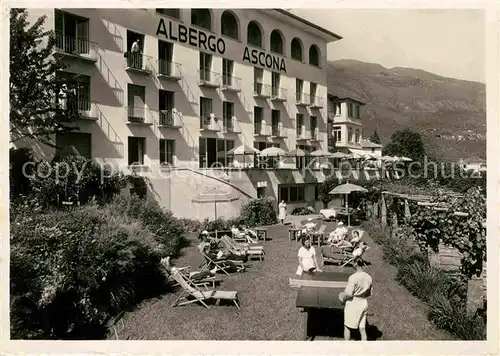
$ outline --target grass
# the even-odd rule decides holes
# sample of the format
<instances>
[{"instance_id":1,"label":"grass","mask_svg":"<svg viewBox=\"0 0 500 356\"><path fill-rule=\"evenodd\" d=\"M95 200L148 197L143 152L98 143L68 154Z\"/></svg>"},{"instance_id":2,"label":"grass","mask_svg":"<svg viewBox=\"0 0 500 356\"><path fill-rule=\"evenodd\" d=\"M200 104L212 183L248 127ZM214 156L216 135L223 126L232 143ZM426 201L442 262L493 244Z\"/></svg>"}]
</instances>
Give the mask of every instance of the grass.
<instances>
[{"instance_id":1,"label":"grass","mask_svg":"<svg viewBox=\"0 0 500 356\"><path fill-rule=\"evenodd\" d=\"M240 297L241 311L233 306L212 306L208 309L196 304L172 308L172 304L180 292L165 294L161 298L146 301L135 310L124 315L122 327L117 328L120 339L174 340L302 340L304 323L303 313L295 307L296 292L289 287L288 280L296 271L299 242L288 242L288 228L280 226L269 227L268 236L273 239L264 243L267 259L261 262L257 260L250 262L247 272L228 275L221 275L223 280L218 289L223 290L237 290ZM425 305L395 281L396 269L382 259L382 250L368 237L363 237L371 247L364 256L372 264L365 269L374 279L374 293L369 302L370 313L369 324L374 326L382 333L381 340L448 340L452 338L449 334L436 328L427 318ZM196 240L191 246L185 249L182 257L174 262L179 266L191 265L195 269L204 261L196 249ZM334 223L326 223L328 233L334 229ZM326 265L322 270L334 270L340 267ZM353 271L352 268L343 268L347 271ZM114 335L110 334L109 338L113 339Z\"/></svg>"}]
</instances>

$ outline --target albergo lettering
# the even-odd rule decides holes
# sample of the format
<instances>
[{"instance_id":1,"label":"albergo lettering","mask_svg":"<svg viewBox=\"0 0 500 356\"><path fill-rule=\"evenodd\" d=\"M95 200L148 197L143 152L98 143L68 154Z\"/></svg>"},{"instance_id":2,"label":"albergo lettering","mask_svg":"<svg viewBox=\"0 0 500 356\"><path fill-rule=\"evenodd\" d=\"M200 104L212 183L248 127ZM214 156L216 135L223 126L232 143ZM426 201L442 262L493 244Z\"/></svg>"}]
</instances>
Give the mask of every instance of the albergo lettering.
<instances>
[{"instance_id":1,"label":"albergo lettering","mask_svg":"<svg viewBox=\"0 0 500 356\"><path fill-rule=\"evenodd\" d=\"M166 25L163 19L160 19L156 33L157 36L162 35L167 39L177 41L183 43L187 43L191 46L204 49L222 55L225 53L226 47L224 40L213 35L212 34L208 35L203 31L185 26L181 24L178 24L176 33L174 33L174 25L170 21L167 30Z\"/></svg>"},{"instance_id":2,"label":"albergo lettering","mask_svg":"<svg viewBox=\"0 0 500 356\"><path fill-rule=\"evenodd\" d=\"M265 52L254 49L250 51L248 47L245 48L242 60L247 61L252 64L258 64L269 69L277 71L282 71L286 73L286 67L284 59L280 57L265 53Z\"/></svg>"}]
</instances>

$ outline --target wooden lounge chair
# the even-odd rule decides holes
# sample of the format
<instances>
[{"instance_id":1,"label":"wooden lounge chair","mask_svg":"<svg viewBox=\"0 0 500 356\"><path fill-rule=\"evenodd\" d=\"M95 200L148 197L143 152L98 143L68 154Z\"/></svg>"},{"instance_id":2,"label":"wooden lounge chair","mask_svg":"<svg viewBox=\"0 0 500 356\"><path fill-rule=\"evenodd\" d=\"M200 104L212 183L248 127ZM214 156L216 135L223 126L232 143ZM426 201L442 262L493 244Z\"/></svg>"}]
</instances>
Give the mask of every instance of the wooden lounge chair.
<instances>
[{"instance_id":1,"label":"wooden lounge chair","mask_svg":"<svg viewBox=\"0 0 500 356\"><path fill-rule=\"evenodd\" d=\"M362 259L364 252L370 248L366 245L362 245L351 252L347 252L345 253L343 262L340 267L343 267L352 263L356 258L358 258Z\"/></svg>"},{"instance_id":2,"label":"wooden lounge chair","mask_svg":"<svg viewBox=\"0 0 500 356\"><path fill-rule=\"evenodd\" d=\"M225 243L229 244L237 249L244 250L263 250L265 246L243 243L238 243L232 239L227 235L223 235L221 238L221 241L225 240Z\"/></svg>"},{"instance_id":3,"label":"wooden lounge chair","mask_svg":"<svg viewBox=\"0 0 500 356\"><path fill-rule=\"evenodd\" d=\"M222 300L228 300L234 303L238 310L240 309L238 296L237 291L218 291L214 289L205 291L200 290L199 288L191 283L185 279L183 275L177 270L172 273L172 277L176 280L183 290L181 294L172 305L172 307L185 305L198 302L207 308L211 308L204 302L209 299ZM187 298L191 297L191 299Z\"/></svg>"},{"instance_id":4,"label":"wooden lounge chair","mask_svg":"<svg viewBox=\"0 0 500 356\"><path fill-rule=\"evenodd\" d=\"M228 250L232 253L245 253L248 258L250 259L254 258L258 258L261 262L265 254L263 249L245 249L243 250L233 246L230 242L228 238L223 237L221 240L225 245Z\"/></svg>"},{"instance_id":5,"label":"wooden lounge chair","mask_svg":"<svg viewBox=\"0 0 500 356\"><path fill-rule=\"evenodd\" d=\"M205 259L205 263L202 266L201 271L211 270L215 268L217 272L219 270L229 275L228 269L234 266L237 272L241 272L245 271L245 267L244 262L235 260L219 259L216 260L211 258L205 252L199 251Z\"/></svg>"}]
</instances>

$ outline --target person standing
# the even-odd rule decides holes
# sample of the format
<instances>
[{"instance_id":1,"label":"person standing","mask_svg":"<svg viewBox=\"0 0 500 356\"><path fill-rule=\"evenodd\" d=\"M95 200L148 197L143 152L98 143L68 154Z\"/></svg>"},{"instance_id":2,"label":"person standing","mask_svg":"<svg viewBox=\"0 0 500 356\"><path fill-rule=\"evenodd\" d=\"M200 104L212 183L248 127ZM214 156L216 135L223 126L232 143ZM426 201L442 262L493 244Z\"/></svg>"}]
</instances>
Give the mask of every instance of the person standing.
<instances>
[{"instance_id":1,"label":"person standing","mask_svg":"<svg viewBox=\"0 0 500 356\"><path fill-rule=\"evenodd\" d=\"M312 247L309 239L303 237L302 242L302 246L298 252L299 265L296 272L297 275L302 275L303 272L307 273L311 273L315 271L322 272L317 261L316 253L314 247Z\"/></svg>"},{"instance_id":2,"label":"person standing","mask_svg":"<svg viewBox=\"0 0 500 356\"><path fill-rule=\"evenodd\" d=\"M287 206L283 199L279 204L279 219L281 222L281 224L283 224L285 219L286 219L287 211L286 212Z\"/></svg>"},{"instance_id":3,"label":"person standing","mask_svg":"<svg viewBox=\"0 0 500 356\"><path fill-rule=\"evenodd\" d=\"M344 313L344 339L349 342L350 338L350 329L359 329L362 341L367 341L366 326L366 322L368 307L367 299L372 293L372 279L370 275L364 271L362 267L365 264L361 258L356 258L353 263L357 271L349 277L347 286L344 291L339 294L339 299L345 304Z\"/></svg>"},{"instance_id":4,"label":"person standing","mask_svg":"<svg viewBox=\"0 0 500 356\"><path fill-rule=\"evenodd\" d=\"M140 41L141 40L137 39L133 43L131 47L131 57L132 63L131 67L139 69L142 69L142 60L140 52L141 50L140 45Z\"/></svg>"}]
</instances>

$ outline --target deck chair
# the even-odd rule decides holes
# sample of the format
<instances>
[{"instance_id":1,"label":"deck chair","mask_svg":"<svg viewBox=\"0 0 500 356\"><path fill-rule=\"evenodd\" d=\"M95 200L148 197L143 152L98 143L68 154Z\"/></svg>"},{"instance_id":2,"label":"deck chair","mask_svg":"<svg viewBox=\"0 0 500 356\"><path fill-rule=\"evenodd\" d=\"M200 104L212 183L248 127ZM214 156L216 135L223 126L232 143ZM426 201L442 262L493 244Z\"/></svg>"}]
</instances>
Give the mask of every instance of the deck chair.
<instances>
[{"instance_id":1,"label":"deck chair","mask_svg":"<svg viewBox=\"0 0 500 356\"><path fill-rule=\"evenodd\" d=\"M204 252L200 251L205 260L205 262L201 267L200 271L203 271L215 269L217 271L221 271L228 275L229 275L228 269L234 266L237 272L241 272L245 271L245 265L242 261L222 259L215 260L211 258Z\"/></svg>"},{"instance_id":2,"label":"deck chair","mask_svg":"<svg viewBox=\"0 0 500 356\"><path fill-rule=\"evenodd\" d=\"M265 253L263 249L239 249L230 243L232 242L229 241L229 237L225 236L220 240L226 245L226 248L232 253L245 253L248 258L250 259L254 258L258 258L261 262L265 255Z\"/></svg>"},{"instance_id":3,"label":"deck chair","mask_svg":"<svg viewBox=\"0 0 500 356\"><path fill-rule=\"evenodd\" d=\"M362 257L366 250L370 249L367 245L363 245L353 250L355 251L350 253L346 253L344 257L344 260L340 267L343 267L347 265L352 263L356 258L361 258L362 260Z\"/></svg>"},{"instance_id":4,"label":"deck chair","mask_svg":"<svg viewBox=\"0 0 500 356\"><path fill-rule=\"evenodd\" d=\"M172 273L172 277L176 280L178 284L182 287L183 291L179 297L175 301L172 305L172 307L185 305L193 303L199 302L208 309L210 307L204 302L209 299L222 300L228 300L232 301L237 308L240 309L238 296L237 291L218 291L214 289L205 291L200 290L199 288L188 281L184 277L180 272L176 270ZM188 299L190 297L193 299Z\"/></svg>"},{"instance_id":5,"label":"deck chair","mask_svg":"<svg viewBox=\"0 0 500 356\"><path fill-rule=\"evenodd\" d=\"M323 241L326 230L327 225L321 225L318 231L316 231L310 234L310 240L311 246L317 240L318 247L319 246L321 246L322 241Z\"/></svg>"},{"instance_id":6,"label":"deck chair","mask_svg":"<svg viewBox=\"0 0 500 356\"><path fill-rule=\"evenodd\" d=\"M225 235L221 237L221 242L223 238L224 239L225 239L227 243L234 247L238 249L245 250L263 250L264 246L244 243L238 243L232 239L227 235Z\"/></svg>"},{"instance_id":7,"label":"deck chair","mask_svg":"<svg viewBox=\"0 0 500 356\"><path fill-rule=\"evenodd\" d=\"M197 286L204 287L210 286L211 285L214 289L216 283L221 281L220 278L216 278L212 271L191 271L191 266L186 266L184 267L175 267L185 278ZM178 286L178 283L172 278L171 267L167 259L161 259L161 264L163 265L168 276L167 283L172 283L172 286Z\"/></svg>"}]
</instances>

